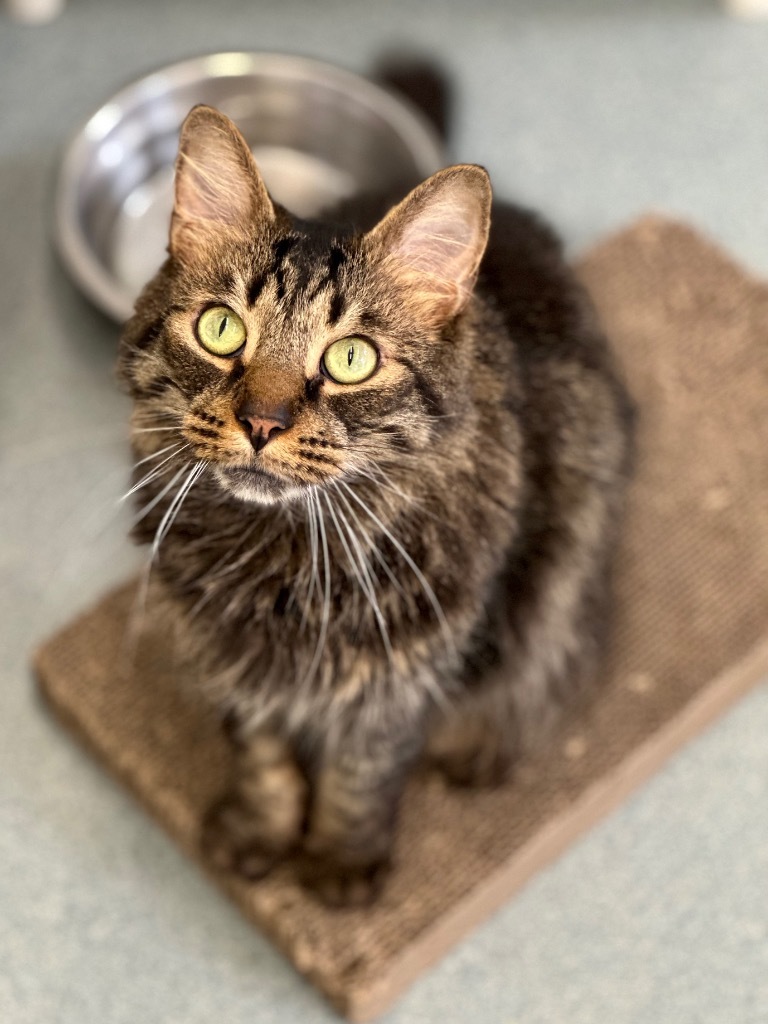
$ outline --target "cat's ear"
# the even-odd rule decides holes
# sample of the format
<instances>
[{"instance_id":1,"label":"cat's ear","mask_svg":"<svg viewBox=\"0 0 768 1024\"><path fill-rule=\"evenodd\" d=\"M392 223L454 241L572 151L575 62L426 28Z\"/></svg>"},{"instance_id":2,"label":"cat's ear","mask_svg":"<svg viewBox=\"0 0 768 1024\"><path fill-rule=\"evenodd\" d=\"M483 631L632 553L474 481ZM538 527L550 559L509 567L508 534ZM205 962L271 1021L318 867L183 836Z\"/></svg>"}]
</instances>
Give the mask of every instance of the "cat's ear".
<instances>
[{"instance_id":1,"label":"cat's ear","mask_svg":"<svg viewBox=\"0 0 768 1024\"><path fill-rule=\"evenodd\" d=\"M416 188L365 237L386 268L403 287L406 300L414 304L422 317L435 326L442 325L461 311L469 299L487 243L490 223L491 189L487 172L477 165L457 165L438 172Z\"/></svg>"},{"instance_id":2,"label":"cat's ear","mask_svg":"<svg viewBox=\"0 0 768 1024\"><path fill-rule=\"evenodd\" d=\"M175 201L171 223L169 251L181 259L192 258L225 234L237 237L252 235L259 225L274 220L275 212L249 147L232 121L214 108L200 105L193 108L184 121L181 131L175 178Z\"/></svg>"}]
</instances>

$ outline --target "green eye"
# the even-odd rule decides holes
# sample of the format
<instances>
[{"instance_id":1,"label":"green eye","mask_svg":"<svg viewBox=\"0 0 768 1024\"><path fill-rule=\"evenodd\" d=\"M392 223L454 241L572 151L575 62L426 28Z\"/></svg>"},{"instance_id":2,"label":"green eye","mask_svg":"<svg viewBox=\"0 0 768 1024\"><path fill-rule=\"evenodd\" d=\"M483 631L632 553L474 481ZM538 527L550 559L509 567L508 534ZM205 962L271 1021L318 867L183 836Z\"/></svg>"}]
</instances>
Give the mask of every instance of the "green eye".
<instances>
[{"instance_id":1,"label":"green eye","mask_svg":"<svg viewBox=\"0 0 768 1024\"><path fill-rule=\"evenodd\" d=\"M342 384L352 384L359 383L369 378L377 370L378 360L378 351L372 343L363 338L354 336L336 341L325 352L323 358L323 367L328 376L335 381Z\"/></svg>"},{"instance_id":2,"label":"green eye","mask_svg":"<svg viewBox=\"0 0 768 1024\"><path fill-rule=\"evenodd\" d=\"M206 310L200 317L197 324L197 336L200 343L205 349L213 354L226 357L234 354L244 343L246 339L246 329L240 317L226 306L215 306Z\"/></svg>"}]
</instances>

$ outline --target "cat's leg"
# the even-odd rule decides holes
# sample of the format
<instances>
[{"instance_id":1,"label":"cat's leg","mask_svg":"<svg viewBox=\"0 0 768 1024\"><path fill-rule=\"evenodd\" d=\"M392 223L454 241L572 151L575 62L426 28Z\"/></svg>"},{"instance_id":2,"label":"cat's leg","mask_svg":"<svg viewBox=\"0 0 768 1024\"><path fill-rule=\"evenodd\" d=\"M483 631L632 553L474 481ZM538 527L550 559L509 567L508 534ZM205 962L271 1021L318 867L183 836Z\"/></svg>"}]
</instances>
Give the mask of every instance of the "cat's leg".
<instances>
[{"instance_id":1,"label":"cat's leg","mask_svg":"<svg viewBox=\"0 0 768 1024\"><path fill-rule=\"evenodd\" d=\"M456 785L475 787L492 787L506 782L512 774L520 749L518 724L510 700L497 686L483 691L466 694L450 710L435 712L429 727L426 752L428 760Z\"/></svg>"},{"instance_id":2,"label":"cat's leg","mask_svg":"<svg viewBox=\"0 0 768 1024\"><path fill-rule=\"evenodd\" d=\"M500 645L499 665L469 680L448 711L435 711L428 726L426 756L455 785L489 787L508 781L521 755L544 745L566 709L579 707L591 691L601 642L600 633L607 616L603 611L604 599L600 592L592 593L587 592L569 608L563 608L562 591L557 596L542 588L539 602L531 607L523 628L519 618L517 630L507 629ZM562 583L566 578L567 565L553 575ZM517 633L533 638L526 646L518 642Z\"/></svg>"},{"instance_id":3,"label":"cat's leg","mask_svg":"<svg viewBox=\"0 0 768 1024\"><path fill-rule=\"evenodd\" d=\"M302 870L303 881L327 903L338 906L368 904L378 894L390 866L393 837L399 803L407 773L417 758L422 745L421 731L403 729L399 734L393 730L387 734L356 736L354 742L343 742L326 751L314 782Z\"/></svg>"},{"instance_id":4,"label":"cat's leg","mask_svg":"<svg viewBox=\"0 0 768 1024\"><path fill-rule=\"evenodd\" d=\"M229 792L211 808L203 824L202 841L203 852L215 865L253 879L261 877L299 844L306 815L308 786L287 741L275 731L262 730L249 735L238 734L233 739L236 753L235 773Z\"/></svg>"}]
</instances>

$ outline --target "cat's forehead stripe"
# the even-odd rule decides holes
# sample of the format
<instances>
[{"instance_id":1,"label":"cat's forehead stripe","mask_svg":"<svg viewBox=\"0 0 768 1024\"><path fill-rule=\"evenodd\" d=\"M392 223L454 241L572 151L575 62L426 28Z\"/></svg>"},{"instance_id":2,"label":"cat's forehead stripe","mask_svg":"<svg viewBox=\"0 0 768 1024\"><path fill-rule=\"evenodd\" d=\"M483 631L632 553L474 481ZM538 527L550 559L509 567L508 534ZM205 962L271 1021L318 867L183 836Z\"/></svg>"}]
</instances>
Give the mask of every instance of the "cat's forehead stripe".
<instances>
[{"instance_id":1,"label":"cat's forehead stripe","mask_svg":"<svg viewBox=\"0 0 768 1024\"><path fill-rule=\"evenodd\" d=\"M330 298L329 325L337 322L345 309L345 301L338 288L339 270L348 262L348 255L335 240L328 248L322 241L319 247L315 238L296 235L289 235L274 242L271 247L272 261L266 269L259 269L254 275L248 288L248 302L251 307L258 301L268 283L274 280L277 300L292 306L302 292L306 293L312 279L317 276L318 266L326 266L326 270L306 296L309 301L314 301L327 289L334 289Z\"/></svg>"},{"instance_id":2,"label":"cat's forehead stripe","mask_svg":"<svg viewBox=\"0 0 768 1024\"><path fill-rule=\"evenodd\" d=\"M275 278L277 285L277 298L280 302L285 298L286 292L285 280L286 258L298 241L297 236L287 236L273 244L273 249L274 257L271 269L271 273Z\"/></svg>"},{"instance_id":3,"label":"cat's forehead stripe","mask_svg":"<svg viewBox=\"0 0 768 1024\"><path fill-rule=\"evenodd\" d=\"M340 320L346 308L346 301L342 292L337 288L335 288L331 298L328 316L328 325L333 326Z\"/></svg>"},{"instance_id":4,"label":"cat's forehead stripe","mask_svg":"<svg viewBox=\"0 0 768 1024\"><path fill-rule=\"evenodd\" d=\"M267 282L274 278L277 283L277 290L278 298L283 299L285 292L285 265L288 255L299 239L294 235L289 235L274 242L271 247L272 261L266 270L259 270L254 276L248 289L248 301L250 306L254 305L260 296Z\"/></svg>"},{"instance_id":5,"label":"cat's forehead stripe","mask_svg":"<svg viewBox=\"0 0 768 1024\"><path fill-rule=\"evenodd\" d=\"M253 307L260 296L266 283L268 275L264 272L259 271L254 277L248 289L248 300L249 306Z\"/></svg>"},{"instance_id":6,"label":"cat's forehead stripe","mask_svg":"<svg viewBox=\"0 0 768 1024\"><path fill-rule=\"evenodd\" d=\"M329 261L329 277L331 281L335 282L338 274L339 268L346 262L347 258L345 252L337 245L331 246Z\"/></svg>"}]
</instances>

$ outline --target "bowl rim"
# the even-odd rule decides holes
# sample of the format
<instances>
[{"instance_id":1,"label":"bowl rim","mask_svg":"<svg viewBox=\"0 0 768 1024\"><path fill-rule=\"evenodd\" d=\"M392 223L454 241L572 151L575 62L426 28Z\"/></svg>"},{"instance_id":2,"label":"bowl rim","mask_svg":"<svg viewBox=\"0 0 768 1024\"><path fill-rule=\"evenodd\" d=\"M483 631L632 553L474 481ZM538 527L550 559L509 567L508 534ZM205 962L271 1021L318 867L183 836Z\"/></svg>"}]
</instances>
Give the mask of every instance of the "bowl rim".
<instances>
[{"instance_id":1,"label":"bowl rim","mask_svg":"<svg viewBox=\"0 0 768 1024\"><path fill-rule=\"evenodd\" d=\"M445 165L445 151L437 132L423 113L407 100L361 74L317 58L272 51L222 51L192 57L161 67L134 80L102 103L80 124L64 147L56 180L54 206L54 244L64 265L81 291L109 317L121 324L132 315L135 299L116 279L96 256L80 226L77 214L77 193L87 154L94 145L105 138L119 120L129 100L133 103L137 95L150 98L204 79L243 76L257 71L279 73L281 78L312 82L320 75L343 92L347 92L381 114L401 136L412 154L421 177L425 178Z\"/></svg>"}]
</instances>

